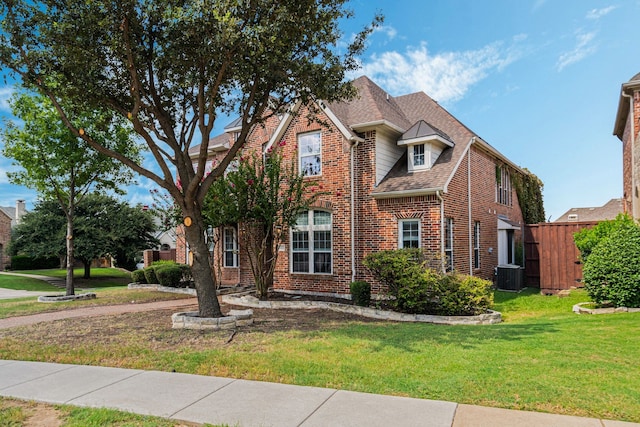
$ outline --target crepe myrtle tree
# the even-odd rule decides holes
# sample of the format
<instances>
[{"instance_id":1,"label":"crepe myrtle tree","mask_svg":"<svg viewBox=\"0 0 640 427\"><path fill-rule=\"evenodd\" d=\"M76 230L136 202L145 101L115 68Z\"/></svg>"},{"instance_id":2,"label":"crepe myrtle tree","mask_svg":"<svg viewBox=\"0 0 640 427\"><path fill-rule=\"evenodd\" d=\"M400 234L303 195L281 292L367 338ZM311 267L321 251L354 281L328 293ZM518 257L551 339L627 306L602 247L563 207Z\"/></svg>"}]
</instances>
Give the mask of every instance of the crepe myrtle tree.
<instances>
[{"instance_id":1,"label":"crepe myrtle tree","mask_svg":"<svg viewBox=\"0 0 640 427\"><path fill-rule=\"evenodd\" d=\"M378 15L343 48L339 21L354 16L342 0L174 0L166 1L144 0L13 0L0 4L0 64L25 82L34 85L55 104L60 115L72 131L97 150L120 161L168 192L180 208L184 220L187 241L193 254L193 275L197 292L200 317L222 317L215 291L205 237L205 226L201 212L203 200L211 184L220 177L245 142L251 129L274 114L281 114L294 102L312 103L315 98L330 102L354 96L354 88L344 77L358 67L358 57L364 49L367 36L383 19ZM90 106L104 106L117 115L129 119L155 160L155 165L146 167L120 151L105 146L64 108L63 99ZM237 140L220 163L206 176L205 171L211 133L219 113L239 114L241 129ZM194 164L189 149L199 143ZM176 186L176 173L182 185Z\"/></svg>"},{"instance_id":2,"label":"crepe myrtle tree","mask_svg":"<svg viewBox=\"0 0 640 427\"><path fill-rule=\"evenodd\" d=\"M208 224L215 228L227 225L238 225L244 238L241 248L247 255L259 298L264 300L268 298L268 290L273 284L273 277L279 253L278 246L285 240L290 228L295 226L300 213L309 209L321 195L326 194L318 183L307 179L297 171L295 159L285 159L281 150L286 144L285 140L267 149L262 155L251 152L239 158L237 170L228 173L225 178L217 181L210 190L205 200L204 214Z\"/></svg>"}]
</instances>

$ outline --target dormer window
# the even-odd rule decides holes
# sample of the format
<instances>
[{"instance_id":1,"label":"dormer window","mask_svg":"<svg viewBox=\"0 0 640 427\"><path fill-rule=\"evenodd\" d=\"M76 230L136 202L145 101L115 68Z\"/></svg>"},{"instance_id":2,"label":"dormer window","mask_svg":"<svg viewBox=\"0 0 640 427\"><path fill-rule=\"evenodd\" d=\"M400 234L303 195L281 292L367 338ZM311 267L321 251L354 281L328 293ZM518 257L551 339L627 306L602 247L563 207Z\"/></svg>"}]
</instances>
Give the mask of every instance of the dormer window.
<instances>
[{"instance_id":1,"label":"dormer window","mask_svg":"<svg viewBox=\"0 0 640 427\"><path fill-rule=\"evenodd\" d=\"M424 166L425 164L425 144L419 144L413 146L413 166L416 167Z\"/></svg>"},{"instance_id":2,"label":"dormer window","mask_svg":"<svg viewBox=\"0 0 640 427\"><path fill-rule=\"evenodd\" d=\"M431 169L444 149L455 146L446 134L421 120L404 133L398 143L399 146L407 146L408 154L408 171L411 172Z\"/></svg>"}]
</instances>

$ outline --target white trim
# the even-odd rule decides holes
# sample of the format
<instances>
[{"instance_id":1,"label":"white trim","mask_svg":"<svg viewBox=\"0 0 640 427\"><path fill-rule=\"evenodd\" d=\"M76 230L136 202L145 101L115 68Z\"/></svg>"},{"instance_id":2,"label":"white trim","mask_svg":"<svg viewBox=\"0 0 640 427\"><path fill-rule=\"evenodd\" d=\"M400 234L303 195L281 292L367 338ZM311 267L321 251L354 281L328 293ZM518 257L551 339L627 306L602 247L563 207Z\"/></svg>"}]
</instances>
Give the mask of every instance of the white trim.
<instances>
[{"instance_id":1,"label":"white trim","mask_svg":"<svg viewBox=\"0 0 640 427\"><path fill-rule=\"evenodd\" d=\"M465 157L465 156L470 150L471 145L475 142L476 138L477 137L472 137L461 155L452 171L446 182L444 186L444 193L448 192L448 186L452 180L457 171Z\"/></svg>"},{"instance_id":2,"label":"white trim","mask_svg":"<svg viewBox=\"0 0 640 427\"><path fill-rule=\"evenodd\" d=\"M374 128L378 126L385 126L401 134L407 131L403 128L388 121L383 119L384 120L379 120L361 123L350 125L351 129L358 131L363 131L368 130Z\"/></svg>"},{"instance_id":3,"label":"white trim","mask_svg":"<svg viewBox=\"0 0 640 427\"><path fill-rule=\"evenodd\" d=\"M438 135L431 135L417 138L405 139L398 140L397 145L402 146L420 144L426 143L439 142L446 146L450 147L454 147L453 143Z\"/></svg>"},{"instance_id":4,"label":"white trim","mask_svg":"<svg viewBox=\"0 0 640 427\"><path fill-rule=\"evenodd\" d=\"M402 190L380 193L376 193L372 194L372 197L377 200L382 199L386 199L404 197L411 197L428 195L432 195L444 190L441 188L429 188L425 189L420 189Z\"/></svg>"},{"instance_id":5,"label":"white trim","mask_svg":"<svg viewBox=\"0 0 640 427\"><path fill-rule=\"evenodd\" d=\"M294 226L289 229L289 274L316 275L333 275L334 258L333 253L334 234L333 231L333 212L321 209L309 209L307 212L308 224L303 226ZM314 263L314 231L329 231L330 235L330 247L329 251L318 251L318 253L330 253L330 272L317 272L313 271ZM308 240L308 247L307 251L302 251L294 252L293 235L294 232L306 232ZM308 264L308 271L294 271L294 262L293 257L294 253L306 253L309 255ZM316 225L313 224L314 212L324 212L329 214L331 220L330 224Z\"/></svg>"},{"instance_id":6,"label":"white trim","mask_svg":"<svg viewBox=\"0 0 640 427\"><path fill-rule=\"evenodd\" d=\"M287 111L278 125L276 129L267 143L264 148L265 152L272 147L275 142L281 139L292 120L295 114L294 114L299 108L302 102L298 101Z\"/></svg>"},{"instance_id":7,"label":"white trim","mask_svg":"<svg viewBox=\"0 0 640 427\"><path fill-rule=\"evenodd\" d=\"M346 139L353 141L364 142L364 139L357 136L352 133L337 117L331 110L329 107L324 104L324 102L317 103L328 117L341 132Z\"/></svg>"},{"instance_id":8,"label":"white trim","mask_svg":"<svg viewBox=\"0 0 640 427\"><path fill-rule=\"evenodd\" d=\"M296 143L298 147L297 153L298 161L298 172L305 177L318 177L322 176L323 168L323 141L322 134L321 130L308 131L310 132L298 133L296 136ZM309 136L312 135L317 135L319 140L319 152L303 153L301 148L300 139L302 137ZM302 158L319 156L319 173L307 175L304 170L302 163Z\"/></svg>"},{"instance_id":9,"label":"white trim","mask_svg":"<svg viewBox=\"0 0 640 427\"><path fill-rule=\"evenodd\" d=\"M398 248L401 249L405 248L403 244L403 237L404 231L403 227L405 223L417 223L418 227L418 248L422 247L421 243L422 237L422 224L421 218L404 218L398 220Z\"/></svg>"},{"instance_id":10,"label":"white trim","mask_svg":"<svg viewBox=\"0 0 640 427\"><path fill-rule=\"evenodd\" d=\"M222 263L224 268L239 268L239 248L237 231L235 227L229 226L224 226L223 229L222 255L223 259ZM226 256L229 251L227 248L227 230L232 230L232 243L231 241L233 247L231 251L233 255L233 261L232 265L227 265L227 261Z\"/></svg>"}]
</instances>

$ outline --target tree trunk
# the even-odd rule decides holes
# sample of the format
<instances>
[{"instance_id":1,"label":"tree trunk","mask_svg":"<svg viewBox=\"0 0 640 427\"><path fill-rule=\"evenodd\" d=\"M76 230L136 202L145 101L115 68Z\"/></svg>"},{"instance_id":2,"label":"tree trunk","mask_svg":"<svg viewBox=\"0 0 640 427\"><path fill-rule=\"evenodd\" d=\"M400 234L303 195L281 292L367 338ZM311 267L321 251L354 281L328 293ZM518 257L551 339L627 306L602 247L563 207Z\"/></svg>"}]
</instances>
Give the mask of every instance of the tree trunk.
<instances>
[{"instance_id":1,"label":"tree trunk","mask_svg":"<svg viewBox=\"0 0 640 427\"><path fill-rule=\"evenodd\" d=\"M86 279L90 279L91 264L91 260L87 261L88 260L83 260L84 270L84 274L83 278Z\"/></svg>"},{"instance_id":2,"label":"tree trunk","mask_svg":"<svg viewBox=\"0 0 640 427\"><path fill-rule=\"evenodd\" d=\"M71 215L67 215L67 234L66 245L67 251L66 278L66 296L74 295L73 271L74 257L73 216Z\"/></svg>"},{"instance_id":3,"label":"tree trunk","mask_svg":"<svg viewBox=\"0 0 640 427\"><path fill-rule=\"evenodd\" d=\"M216 293L215 283L213 277L212 267L209 261L209 251L206 243L204 222L201 213L194 209L189 211L183 210L185 218L190 218L191 223L188 227L185 223L185 236L193 256L192 272L198 300L199 312L199 317L223 317Z\"/></svg>"}]
</instances>

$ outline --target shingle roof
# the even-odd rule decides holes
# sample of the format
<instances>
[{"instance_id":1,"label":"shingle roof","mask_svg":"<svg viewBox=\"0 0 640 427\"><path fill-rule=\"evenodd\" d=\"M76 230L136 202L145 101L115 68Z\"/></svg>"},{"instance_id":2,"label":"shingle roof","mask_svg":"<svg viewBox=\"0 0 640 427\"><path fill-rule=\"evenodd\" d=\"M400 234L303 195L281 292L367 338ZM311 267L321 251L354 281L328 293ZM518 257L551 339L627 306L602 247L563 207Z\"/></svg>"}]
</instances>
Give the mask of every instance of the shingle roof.
<instances>
[{"instance_id":1,"label":"shingle roof","mask_svg":"<svg viewBox=\"0 0 640 427\"><path fill-rule=\"evenodd\" d=\"M442 131L423 120L420 120L416 123L408 130L402 135L401 140L407 141L408 140L421 139L436 136L438 136L452 143L453 143L446 133L442 132Z\"/></svg>"},{"instance_id":2,"label":"shingle roof","mask_svg":"<svg viewBox=\"0 0 640 427\"><path fill-rule=\"evenodd\" d=\"M586 221L599 221L615 219L617 215L623 212L623 200L618 198L619 199L612 199L604 205L600 207L571 208L557 219L553 222Z\"/></svg>"}]
</instances>

